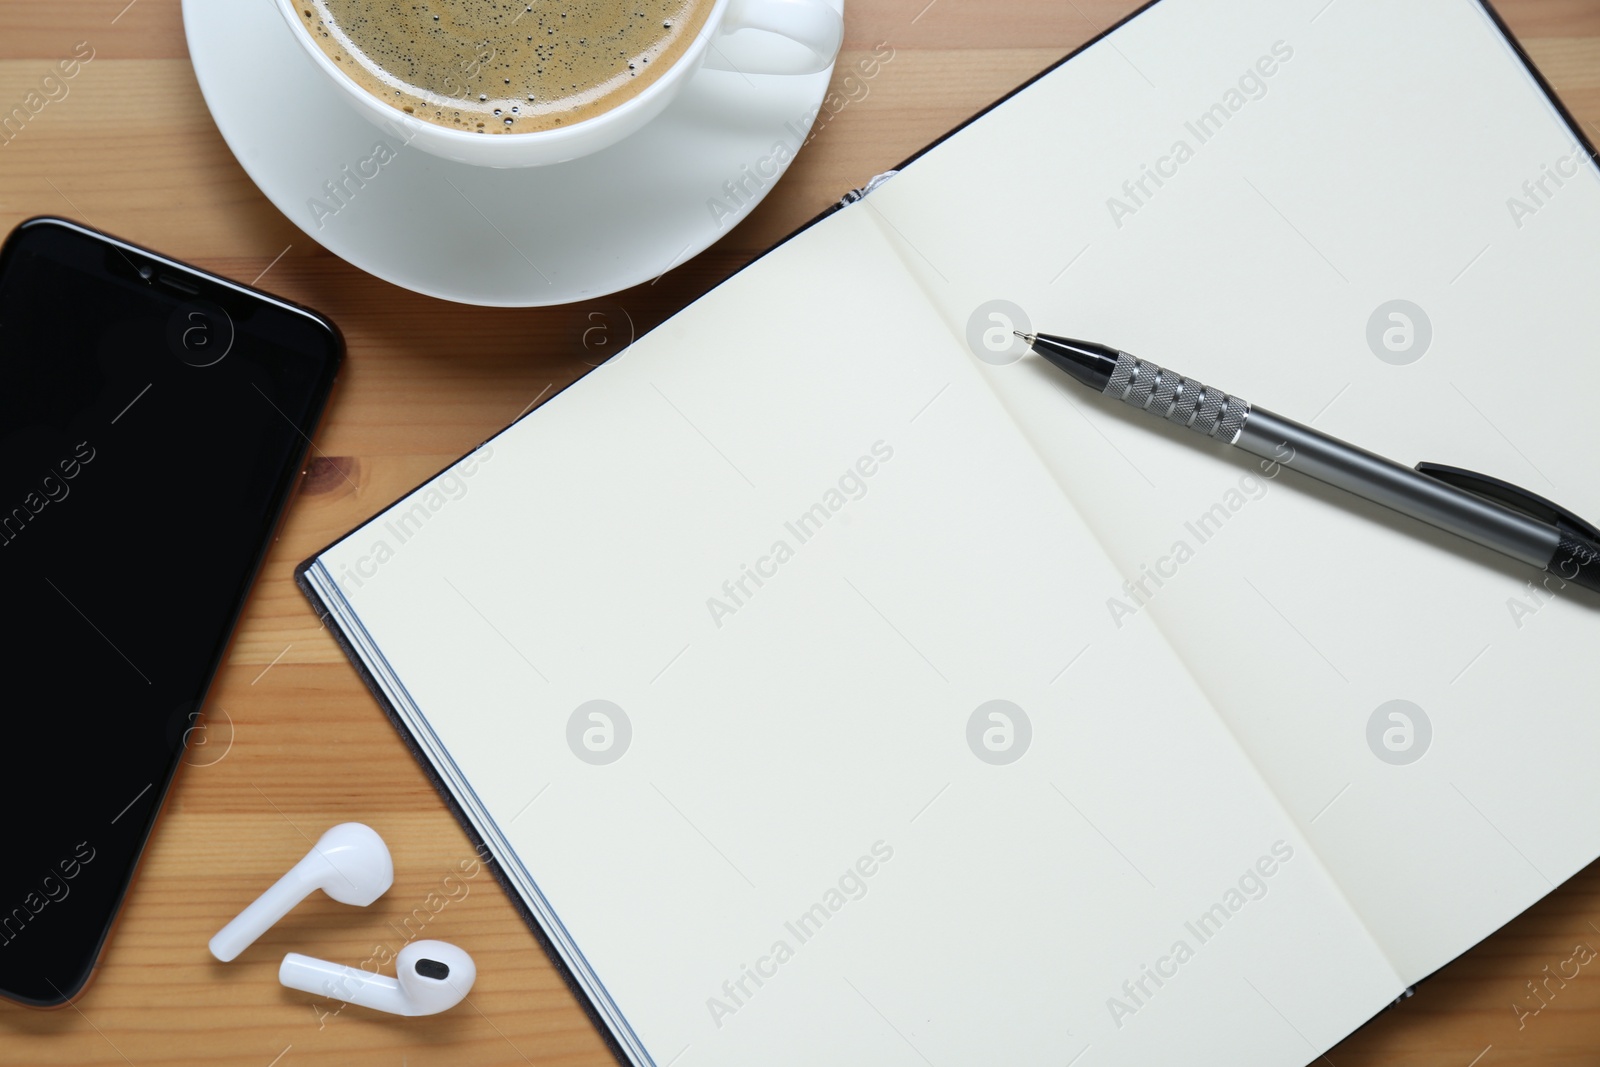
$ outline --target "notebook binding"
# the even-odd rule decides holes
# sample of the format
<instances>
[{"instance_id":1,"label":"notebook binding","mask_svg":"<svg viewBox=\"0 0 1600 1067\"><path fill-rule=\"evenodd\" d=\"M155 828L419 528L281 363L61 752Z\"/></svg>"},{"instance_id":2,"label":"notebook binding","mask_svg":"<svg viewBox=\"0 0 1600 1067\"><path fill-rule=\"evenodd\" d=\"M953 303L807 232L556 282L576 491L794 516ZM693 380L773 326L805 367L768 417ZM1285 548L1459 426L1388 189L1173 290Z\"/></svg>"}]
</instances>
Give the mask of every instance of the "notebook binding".
<instances>
[{"instance_id":1,"label":"notebook binding","mask_svg":"<svg viewBox=\"0 0 1600 1067\"><path fill-rule=\"evenodd\" d=\"M1118 362L1105 389L1107 395L1218 440L1231 444L1238 436L1250 412L1248 402L1125 353L1118 353Z\"/></svg>"}]
</instances>

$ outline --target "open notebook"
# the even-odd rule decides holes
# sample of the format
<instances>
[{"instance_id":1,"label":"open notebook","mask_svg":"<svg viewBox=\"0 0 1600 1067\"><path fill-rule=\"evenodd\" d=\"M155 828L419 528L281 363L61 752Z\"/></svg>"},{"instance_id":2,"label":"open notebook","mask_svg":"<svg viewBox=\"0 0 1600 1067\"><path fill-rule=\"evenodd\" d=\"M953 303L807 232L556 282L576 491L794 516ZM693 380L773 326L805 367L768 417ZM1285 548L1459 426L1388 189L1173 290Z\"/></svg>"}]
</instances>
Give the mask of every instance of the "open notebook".
<instances>
[{"instance_id":1,"label":"open notebook","mask_svg":"<svg viewBox=\"0 0 1600 1067\"><path fill-rule=\"evenodd\" d=\"M903 168L874 191L802 232L303 567L301 580L504 876L626 1060L638 1064L1304 1064L1600 854L1600 726L1590 685L1600 617L1589 595L1083 392L1032 357L1007 363L982 344L998 298L1020 307L1035 328L1110 342L1399 460L1433 459L1494 473L1596 516L1600 183L1586 146L1477 0L1161 0ZM1505 353L1521 353L1528 373L1507 377Z\"/></svg>"}]
</instances>

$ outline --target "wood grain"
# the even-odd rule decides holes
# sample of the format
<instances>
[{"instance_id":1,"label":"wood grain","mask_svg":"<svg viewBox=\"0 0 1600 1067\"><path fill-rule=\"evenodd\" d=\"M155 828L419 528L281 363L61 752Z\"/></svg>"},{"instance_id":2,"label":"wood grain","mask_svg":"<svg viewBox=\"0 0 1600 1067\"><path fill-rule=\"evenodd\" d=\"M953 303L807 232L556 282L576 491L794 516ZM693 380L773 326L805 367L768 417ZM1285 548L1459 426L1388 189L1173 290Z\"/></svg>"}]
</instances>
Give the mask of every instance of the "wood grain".
<instances>
[{"instance_id":1,"label":"wood grain","mask_svg":"<svg viewBox=\"0 0 1600 1067\"><path fill-rule=\"evenodd\" d=\"M1124 0L850 0L844 66L884 42L895 52L867 93L834 115L773 194L725 240L658 281L588 305L532 310L471 309L409 294L366 275L317 247L257 192L215 131L188 63L178 0L7 0L0 37L0 104L9 107L80 40L96 50L65 98L52 103L0 150L0 228L39 213L62 213L323 310L344 328L350 357L300 491L260 578L210 702L211 726L174 790L96 980L76 1005L46 1013L0 1004L0 1065L91 1065L612 1064L601 1040L489 874L443 881L472 855L463 834L291 582L292 567L593 364L577 337L593 307L623 308L639 332L652 327L867 177L889 167L1132 9ZM1600 867L1590 867L1319 1060L1341 1067L1587 1067L1600 1062L1600 962L1530 993L1582 943L1600 946ZM469 1005L433 1019L401 1020L317 1002L275 984L276 959L292 948L357 962L415 932L420 907L428 935L459 942L476 956L480 976ZM368 820L391 842L398 872L394 890L364 912L312 899L232 965L212 962L207 938L331 823ZM1600 136L1600 0L1501 0L1502 13L1579 120ZM424 903L448 883L454 899L431 915Z\"/></svg>"}]
</instances>

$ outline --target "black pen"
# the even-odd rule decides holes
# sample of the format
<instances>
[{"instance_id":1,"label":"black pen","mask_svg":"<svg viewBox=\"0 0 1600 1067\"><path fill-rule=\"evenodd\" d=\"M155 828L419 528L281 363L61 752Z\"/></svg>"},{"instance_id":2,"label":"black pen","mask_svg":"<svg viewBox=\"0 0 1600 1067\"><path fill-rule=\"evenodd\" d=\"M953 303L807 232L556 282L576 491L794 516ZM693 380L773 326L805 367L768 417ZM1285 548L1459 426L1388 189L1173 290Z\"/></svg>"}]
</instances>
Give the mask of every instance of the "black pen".
<instances>
[{"instance_id":1,"label":"black pen","mask_svg":"<svg viewBox=\"0 0 1600 1067\"><path fill-rule=\"evenodd\" d=\"M1407 467L1100 343L1016 332L1035 352L1088 387L1162 418L1314 478L1592 590L1600 591L1600 530L1553 503L1499 479L1429 462Z\"/></svg>"}]
</instances>

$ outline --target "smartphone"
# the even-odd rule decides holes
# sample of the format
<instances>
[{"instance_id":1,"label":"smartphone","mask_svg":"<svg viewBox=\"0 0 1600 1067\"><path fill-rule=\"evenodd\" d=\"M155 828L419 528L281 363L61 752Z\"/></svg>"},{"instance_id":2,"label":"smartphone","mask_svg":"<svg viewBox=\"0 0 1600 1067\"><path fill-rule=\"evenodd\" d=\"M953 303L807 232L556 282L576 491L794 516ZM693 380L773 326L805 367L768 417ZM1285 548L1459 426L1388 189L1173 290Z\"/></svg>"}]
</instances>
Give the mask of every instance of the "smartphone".
<instances>
[{"instance_id":1,"label":"smartphone","mask_svg":"<svg viewBox=\"0 0 1600 1067\"><path fill-rule=\"evenodd\" d=\"M206 694L293 486L342 359L343 341L333 324L311 311L63 219L37 218L18 225L0 249L0 599L11 617L0 645L5 681L0 787L7 851L0 865L0 996L40 1008L65 1004L83 990L95 968L171 784L195 735Z\"/></svg>"}]
</instances>

